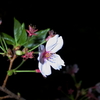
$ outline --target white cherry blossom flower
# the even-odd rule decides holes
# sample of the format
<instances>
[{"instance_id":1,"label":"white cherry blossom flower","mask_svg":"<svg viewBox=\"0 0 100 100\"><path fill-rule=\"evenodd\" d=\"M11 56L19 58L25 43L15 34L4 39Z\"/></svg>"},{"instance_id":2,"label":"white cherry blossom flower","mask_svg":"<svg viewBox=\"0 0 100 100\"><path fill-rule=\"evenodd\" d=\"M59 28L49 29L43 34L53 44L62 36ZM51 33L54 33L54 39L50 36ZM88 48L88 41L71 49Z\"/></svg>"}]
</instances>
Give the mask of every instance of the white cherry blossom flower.
<instances>
[{"instance_id":1,"label":"white cherry blossom flower","mask_svg":"<svg viewBox=\"0 0 100 100\"><path fill-rule=\"evenodd\" d=\"M45 47L43 46L45 45L41 45L39 48L39 54L38 59L39 63L38 66L40 71L44 77L45 77L51 74L51 67L55 69L55 70L59 70L63 67L61 66L65 66L64 63L64 62L61 57L57 54L56 53L57 51L61 49L63 45L63 40L61 35L60 37L57 33L56 35L48 40Z\"/></svg>"}]
</instances>

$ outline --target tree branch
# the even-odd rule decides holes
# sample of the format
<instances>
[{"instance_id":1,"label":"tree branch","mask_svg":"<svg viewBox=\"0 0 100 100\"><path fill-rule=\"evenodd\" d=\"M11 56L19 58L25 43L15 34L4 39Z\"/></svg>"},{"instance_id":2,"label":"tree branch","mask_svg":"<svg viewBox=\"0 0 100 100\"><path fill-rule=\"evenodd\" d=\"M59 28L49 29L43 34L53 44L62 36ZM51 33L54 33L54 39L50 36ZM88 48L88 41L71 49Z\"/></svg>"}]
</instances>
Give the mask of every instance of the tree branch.
<instances>
[{"instance_id":1,"label":"tree branch","mask_svg":"<svg viewBox=\"0 0 100 100\"><path fill-rule=\"evenodd\" d=\"M7 70L11 70L13 63L17 56L15 54L11 60L10 58L10 62L9 69ZM4 88L5 87L9 76L7 75L9 74L7 74L3 83L2 87Z\"/></svg>"},{"instance_id":2,"label":"tree branch","mask_svg":"<svg viewBox=\"0 0 100 100\"><path fill-rule=\"evenodd\" d=\"M4 88L1 86L0 85L0 90L9 95L1 97L0 96L0 100L7 98L15 98L17 100L27 100L23 98L18 95L15 94L6 88L4 86Z\"/></svg>"}]
</instances>

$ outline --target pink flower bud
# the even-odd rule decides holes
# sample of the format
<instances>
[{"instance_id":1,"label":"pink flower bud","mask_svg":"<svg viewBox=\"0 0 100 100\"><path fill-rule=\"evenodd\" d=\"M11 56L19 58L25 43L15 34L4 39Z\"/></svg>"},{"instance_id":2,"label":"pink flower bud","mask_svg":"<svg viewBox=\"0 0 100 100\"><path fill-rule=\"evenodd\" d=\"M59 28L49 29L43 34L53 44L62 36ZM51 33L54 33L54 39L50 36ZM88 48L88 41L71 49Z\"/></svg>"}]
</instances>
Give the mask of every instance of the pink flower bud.
<instances>
[{"instance_id":1,"label":"pink flower bud","mask_svg":"<svg viewBox=\"0 0 100 100\"><path fill-rule=\"evenodd\" d=\"M69 93L70 95L75 91L73 89L69 89L68 91L68 95Z\"/></svg>"},{"instance_id":2,"label":"pink flower bud","mask_svg":"<svg viewBox=\"0 0 100 100\"><path fill-rule=\"evenodd\" d=\"M72 65L74 66L67 66L66 69L66 73L73 75L73 74L77 73L79 69L77 64Z\"/></svg>"},{"instance_id":3,"label":"pink flower bud","mask_svg":"<svg viewBox=\"0 0 100 100\"><path fill-rule=\"evenodd\" d=\"M26 30L29 35L29 36L36 35L38 34L34 33L39 30L35 29L35 27L32 27L30 24L29 26L29 30Z\"/></svg>"},{"instance_id":4,"label":"pink flower bud","mask_svg":"<svg viewBox=\"0 0 100 100\"><path fill-rule=\"evenodd\" d=\"M40 73L40 70L38 69L34 70L37 72L35 73Z\"/></svg>"}]
</instances>

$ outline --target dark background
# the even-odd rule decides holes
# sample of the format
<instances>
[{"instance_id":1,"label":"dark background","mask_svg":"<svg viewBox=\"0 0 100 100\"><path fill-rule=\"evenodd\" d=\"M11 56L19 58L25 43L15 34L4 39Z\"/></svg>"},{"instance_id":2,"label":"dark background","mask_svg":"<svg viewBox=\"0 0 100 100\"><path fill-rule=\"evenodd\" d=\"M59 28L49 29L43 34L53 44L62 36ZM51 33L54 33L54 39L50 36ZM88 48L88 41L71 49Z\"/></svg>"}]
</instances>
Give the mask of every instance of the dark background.
<instances>
[{"instance_id":1,"label":"dark background","mask_svg":"<svg viewBox=\"0 0 100 100\"><path fill-rule=\"evenodd\" d=\"M39 29L39 30L48 28L53 29L56 33L62 35L64 40L64 44L63 48L57 53L64 59L66 65L72 65L76 63L79 67L80 69L76 76L78 81L81 80L83 81L83 87L87 87L95 85L100 80L99 78L100 74L99 70L100 62L99 64L100 52L100 25L99 6L93 2L63 2L59 1L55 2L47 1L45 2L41 1L33 1L29 0L27 1L21 2L14 0L14 1L9 0L7 1L2 1L0 4L0 17L2 20L2 24L0 27L0 32L4 32L13 35L13 19L14 17L20 21L25 23L27 29L29 24L36 25L37 29ZM43 78L41 74L31 73L20 73L16 75L10 77L8 81L7 87L16 93L20 92L22 96L29 100L29 98L33 99L34 98L56 98L62 96L63 96L57 89L58 86L66 86L67 83L69 78L66 74L62 74L66 67L63 67L61 71L57 71L51 70L53 71L52 75L48 76L48 78ZM2 56L0 56L0 83L1 85L3 81L6 74L7 66L5 65L9 64L9 63L6 58L2 58ZM37 61L32 60L28 60L23 66L22 69L33 69L38 68L37 65ZM17 64L21 61L15 61L15 64Z\"/></svg>"}]
</instances>

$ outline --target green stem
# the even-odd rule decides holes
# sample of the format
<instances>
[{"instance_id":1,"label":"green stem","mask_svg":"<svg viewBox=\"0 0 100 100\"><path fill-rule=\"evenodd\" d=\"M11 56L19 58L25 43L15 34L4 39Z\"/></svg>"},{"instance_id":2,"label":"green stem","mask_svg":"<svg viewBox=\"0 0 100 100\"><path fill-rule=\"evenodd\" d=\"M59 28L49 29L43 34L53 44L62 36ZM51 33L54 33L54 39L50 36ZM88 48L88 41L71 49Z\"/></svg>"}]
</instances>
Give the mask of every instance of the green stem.
<instances>
[{"instance_id":1,"label":"green stem","mask_svg":"<svg viewBox=\"0 0 100 100\"><path fill-rule=\"evenodd\" d=\"M88 98L86 96L82 96L84 97L80 98L80 100L86 100Z\"/></svg>"},{"instance_id":2,"label":"green stem","mask_svg":"<svg viewBox=\"0 0 100 100\"><path fill-rule=\"evenodd\" d=\"M22 60L22 62L13 70L16 70L27 60Z\"/></svg>"},{"instance_id":3,"label":"green stem","mask_svg":"<svg viewBox=\"0 0 100 100\"><path fill-rule=\"evenodd\" d=\"M34 54L39 54L39 52L34 52Z\"/></svg>"},{"instance_id":4,"label":"green stem","mask_svg":"<svg viewBox=\"0 0 100 100\"><path fill-rule=\"evenodd\" d=\"M1 54L6 54L4 53L0 53Z\"/></svg>"},{"instance_id":5,"label":"green stem","mask_svg":"<svg viewBox=\"0 0 100 100\"><path fill-rule=\"evenodd\" d=\"M71 75L73 79L75 84L77 84L77 82L75 76L76 75Z\"/></svg>"},{"instance_id":6,"label":"green stem","mask_svg":"<svg viewBox=\"0 0 100 100\"><path fill-rule=\"evenodd\" d=\"M1 45L4 49L3 40L2 42L2 38L1 36L1 39L0 43L1 41Z\"/></svg>"},{"instance_id":7,"label":"green stem","mask_svg":"<svg viewBox=\"0 0 100 100\"><path fill-rule=\"evenodd\" d=\"M61 91L65 96L71 100L75 100L74 99L73 95L67 95L62 89Z\"/></svg>"},{"instance_id":8,"label":"green stem","mask_svg":"<svg viewBox=\"0 0 100 100\"><path fill-rule=\"evenodd\" d=\"M47 41L44 41L42 42L36 46L29 50L27 51L30 52L40 46L40 45L45 43Z\"/></svg>"},{"instance_id":9,"label":"green stem","mask_svg":"<svg viewBox=\"0 0 100 100\"><path fill-rule=\"evenodd\" d=\"M0 45L0 50L1 48L3 52L4 51L6 54L6 50L2 47Z\"/></svg>"},{"instance_id":10,"label":"green stem","mask_svg":"<svg viewBox=\"0 0 100 100\"><path fill-rule=\"evenodd\" d=\"M37 72L34 70L16 70L13 72Z\"/></svg>"},{"instance_id":11,"label":"green stem","mask_svg":"<svg viewBox=\"0 0 100 100\"><path fill-rule=\"evenodd\" d=\"M70 98L71 100L75 100L73 95L70 95Z\"/></svg>"},{"instance_id":12,"label":"green stem","mask_svg":"<svg viewBox=\"0 0 100 100\"><path fill-rule=\"evenodd\" d=\"M6 43L3 37L2 39L6 50L7 52L8 48Z\"/></svg>"}]
</instances>

